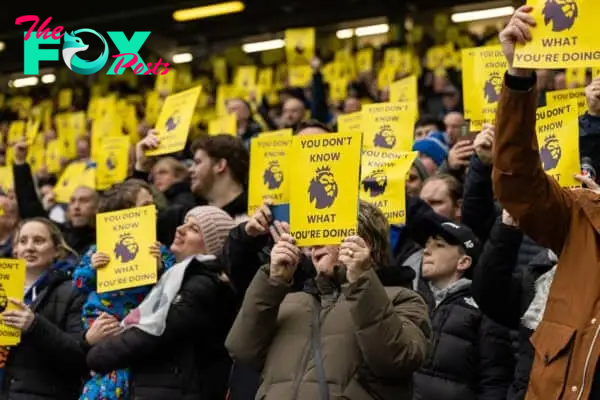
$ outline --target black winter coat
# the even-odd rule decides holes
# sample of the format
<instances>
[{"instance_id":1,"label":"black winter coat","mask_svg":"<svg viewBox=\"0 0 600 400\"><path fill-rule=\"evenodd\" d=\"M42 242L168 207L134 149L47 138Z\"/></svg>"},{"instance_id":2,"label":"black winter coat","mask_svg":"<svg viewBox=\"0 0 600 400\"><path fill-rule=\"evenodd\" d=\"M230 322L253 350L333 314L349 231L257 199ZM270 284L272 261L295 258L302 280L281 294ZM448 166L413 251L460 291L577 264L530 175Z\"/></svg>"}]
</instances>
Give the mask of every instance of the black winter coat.
<instances>
[{"instance_id":1,"label":"black winter coat","mask_svg":"<svg viewBox=\"0 0 600 400\"><path fill-rule=\"evenodd\" d=\"M225 397L231 362L224 345L225 338L234 320L236 311L235 299L231 285L218 279L223 267L216 261L199 261L194 259L186 270L181 288L169 310L166 322L166 328L162 336L154 336L135 328L130 329L115 337L106 339L93 347L89 352L87 358L88 365L93 371L104 373L123 368L130 368L131 400L214 400L223 400Z\"/></svg>"},{"instance_id":2,"label":"black winter coat","mask_svg":"<svg viewBox=\"0 0 600 400\"><path fill-rule=\"evenodd\" d=\"M436 308L432 293L426 283L421 282L419 291L430 305L430 313L432 325L432 350L424 365L414 376L415 387L414 400L504 400L513 375L514 359L508 330L485 317L471 296L470 284L448 294Z\"/></svg>"},{"instance_id":3,"label":"black winter coat","mask_svg":"<svg viewBox=\"0 0 600 400\"><path fill-rule=\"evenodd\" d=\"M535 282L539 277L550 270L556 263L549 258L548 250L541 251L526 268L518 268L518 254L523 235L519 229L498 222L493 229L478 264L475 269L472 288L474 297L483 312L496 322L510 329L518 331L518 339L517 362L513 381L509 389L507 400L520 400L525 398L535 351L529 340L533 331L521 325L521 318L534 298L535 292Z\"/></svg>"},{"instance_id":4,"label":"black winter coat","mask_svg":"<svg viewBox=\"0 0 600 400\"><path fill-rule=\"evenodd\" d=\"M22 335L21 343L10 349L4 373L4 379L0 398L14 400L67 400L79 398L84 377L87 372L85 357L86 345L84 340L81 316L81 311L85 298L74 291L70 275L62 270L53 270L48 285L38 295L30 307L35 314L35 318L29 330Z\"/></svg>"}]
</instances>

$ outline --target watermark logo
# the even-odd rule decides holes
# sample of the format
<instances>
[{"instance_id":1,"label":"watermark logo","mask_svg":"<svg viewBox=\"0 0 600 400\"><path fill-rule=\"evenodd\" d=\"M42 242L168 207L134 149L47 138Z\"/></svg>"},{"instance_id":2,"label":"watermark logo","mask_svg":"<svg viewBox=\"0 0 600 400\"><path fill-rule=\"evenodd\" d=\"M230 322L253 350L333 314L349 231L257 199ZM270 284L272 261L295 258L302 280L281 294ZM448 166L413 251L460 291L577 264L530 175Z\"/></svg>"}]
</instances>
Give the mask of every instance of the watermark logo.
<instances>
[{"instance_id":1,"label":"watermark logo","mask_svg":"<svg viewBox=\"0 0 600 400\"><path fill-rule=\"evenodd\" d=\"M64 27L60 26L55 27L52 31L47 27L53 17L49 17L38 27L39 17L34 15L27 15L16 18L15 24L20 25L26 22L33 22L24 36L24 75L39 75L39 61L59 61L59 49L47 48L40 48L40 45L58 45L63 38L62 56L67 67L78 74L89 75L100 71L105 65L109 57L109 46L104 36L93 29L79 29L70 33L63 32ZM135 75L164 75L169 72L169 62L163 63L161 58L156 64L144 62L138 53L142 46L150 35L150 31L135 32L129 40L122 31L108 31L107 35L117 48L120 54L111 55L115 60L106 75L122 74L128 68L132 68ZM89 48L77 34L89 33L98 37L102 42L104 48L100 56L95 60L84 60L75 54L85 51Z\"/></svg>"}]
</instances>

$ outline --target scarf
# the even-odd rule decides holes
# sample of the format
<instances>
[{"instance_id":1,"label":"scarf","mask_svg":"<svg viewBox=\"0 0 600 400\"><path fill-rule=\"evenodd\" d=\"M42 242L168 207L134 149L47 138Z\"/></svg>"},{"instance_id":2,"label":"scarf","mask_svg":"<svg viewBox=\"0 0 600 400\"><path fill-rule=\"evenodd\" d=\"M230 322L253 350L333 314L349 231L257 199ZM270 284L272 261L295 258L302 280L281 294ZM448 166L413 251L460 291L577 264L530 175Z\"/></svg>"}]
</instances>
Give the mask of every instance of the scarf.
<instances>
[{"instance_id":1,"label":"scarf","mask_svg":"<svg viewBox=\"0 0 600 400\"><path fill-rule=\"evenodd\" d=\"M521 320L522 325L528 329L535 330L543 318L550 289L553 281L557 266L556 264L553 268L542 275L535 281L535 295L527 310L522 317Z\"/></svg>"},{"instance_id":2,"label":"scarf","mask_svg":"<svg viewBox=\"0 0 600 400\"><path fill-rule=\"evenodd\" d=\"M120 325L125 329L137 328L153 336L162 336L166 327L166 320L170 306L173 302L177 300L177 295L181 288L186 271L191 261L195 259L201 262L215 260L217 257L210 255L200 255L189 257L176 264L164 273L158 282L138 307L131 311L123 320Z\"/></svg>"}]
</instances>

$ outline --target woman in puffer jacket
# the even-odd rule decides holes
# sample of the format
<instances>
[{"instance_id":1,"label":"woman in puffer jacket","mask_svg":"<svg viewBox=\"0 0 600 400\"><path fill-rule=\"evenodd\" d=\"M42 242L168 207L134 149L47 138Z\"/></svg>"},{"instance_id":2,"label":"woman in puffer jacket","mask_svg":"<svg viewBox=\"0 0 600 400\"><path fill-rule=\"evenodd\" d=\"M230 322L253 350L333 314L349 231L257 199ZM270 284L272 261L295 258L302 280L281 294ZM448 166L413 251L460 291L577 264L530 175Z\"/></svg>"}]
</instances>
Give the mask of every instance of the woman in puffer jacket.
<instances>
[{"instance_id":1,"label":"woman in puffer jacket","mask_svg":"<svg viewBox=\"0 0 600 400\"><path fill-rule=\"evenodd\" d=\"M409 399L412 395L412 375L421 365L426 356L430 327L426 304L414 291L403 287L384 287L375 270L389 266L389 225L379 208L360 201L358 221L358 235L349 237L339 246L319 246L311 249L311 259L317 271L314 290L291 293L292 281L301 253L290 234L283 234L272 250L270 264L259 269L246 293L242 307L227 338L226 345L233 359L252 364L262 371L262 384L255 398L268 400L273 399Z\"/></svg>"}]
</instances>

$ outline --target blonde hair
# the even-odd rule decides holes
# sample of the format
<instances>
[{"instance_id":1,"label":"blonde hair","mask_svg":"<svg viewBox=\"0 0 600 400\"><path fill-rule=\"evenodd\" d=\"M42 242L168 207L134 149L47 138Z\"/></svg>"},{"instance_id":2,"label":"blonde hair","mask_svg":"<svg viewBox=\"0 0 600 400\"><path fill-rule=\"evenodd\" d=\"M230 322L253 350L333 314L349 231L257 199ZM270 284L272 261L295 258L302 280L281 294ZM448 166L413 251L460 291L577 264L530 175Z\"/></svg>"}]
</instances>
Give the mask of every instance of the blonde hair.
<instances>
[{"instance_id":1,"label":"blonde hair","mask_svg":"<svg viewBox=\"0 0 600 400\"><path fill-rule=\"evenodd\" d=\"M367 242L371 250L371 258L376 268L389 266L391 259L391 255L389 237L390 226L386 218L379 208L371 204L361 200L359 202L358 225L358 235Z\"/></svg>"},{"instance_id":2,"label":"blonde hair","mask_svg":"<svg viewBox=\"0 0 600 400\"><path fill-rule=\"evenodd\" d=\"M184 181L188 175L188 171L185 165L179 161L172 157L163 157L158 160L152 169L158 168L160 166L164 166L173 171L174 177L175 175L176 180L180 181Z\"/></svg>"},{"instance_id":3,"label":"blonde hair","mask_svg":"<svg viewBox=\"0 0 600 400\"><path fill-rule=\"evenodd\" d=\"M13 241L13 248L15 248L19 240L21 230L27 223L36 222L43 224L48 230L52 242L58 251L59 255L59 259L64 259L71 255L77 258L80 258L76 251L71 248L66 242L62 233L56 224L46 218L38 217L34 217L21 221L18 225L15 231L15 235Z\"/></svg>"}]
</instances>

